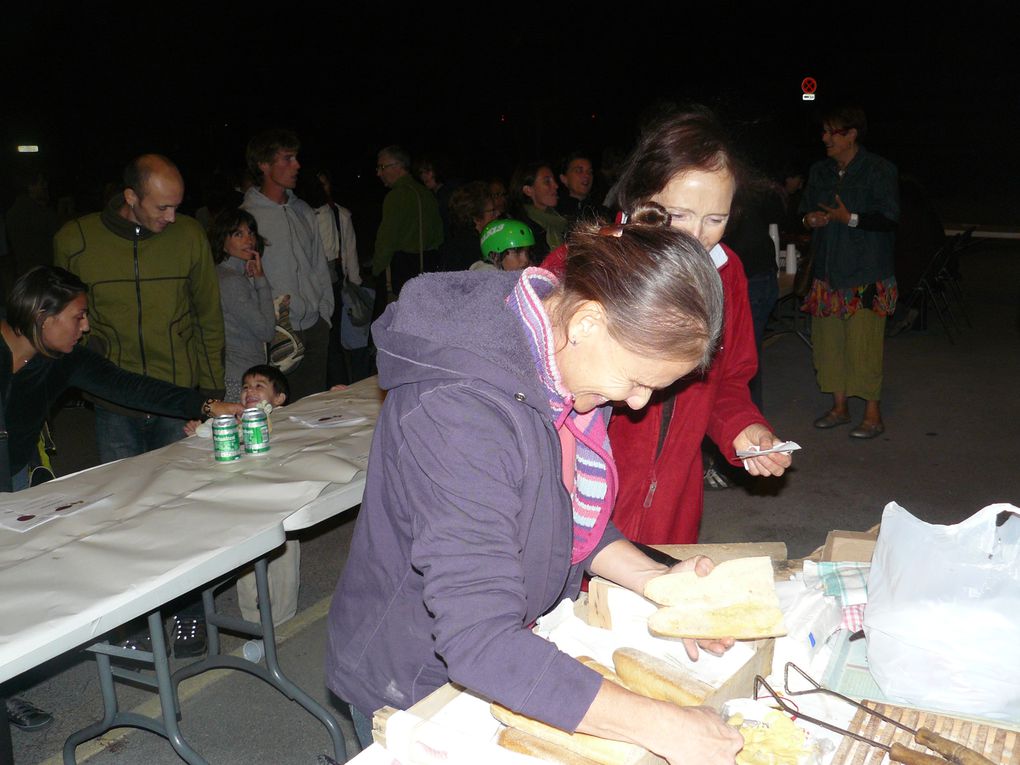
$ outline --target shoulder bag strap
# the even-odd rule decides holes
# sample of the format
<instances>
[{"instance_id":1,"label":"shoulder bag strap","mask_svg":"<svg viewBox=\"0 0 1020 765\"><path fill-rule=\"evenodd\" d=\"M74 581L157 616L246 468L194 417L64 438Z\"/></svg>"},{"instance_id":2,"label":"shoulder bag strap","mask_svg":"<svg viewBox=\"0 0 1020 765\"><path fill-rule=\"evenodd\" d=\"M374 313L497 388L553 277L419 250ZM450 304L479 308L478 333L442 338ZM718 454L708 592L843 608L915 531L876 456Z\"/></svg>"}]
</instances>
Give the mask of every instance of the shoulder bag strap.
<instances>
[{"instance_id":1,"label":"shoulder bag strap","mask_svg":"<svg viewBox=\"0 0 1020 765\"><path fill-rule=\"evenodd\" d=\"M424 265L423 230L423 219L421 198L416 190L415 193L418 209L418 223L419 245L419 273L424 273Z\"/></svg>"}]
</instances>

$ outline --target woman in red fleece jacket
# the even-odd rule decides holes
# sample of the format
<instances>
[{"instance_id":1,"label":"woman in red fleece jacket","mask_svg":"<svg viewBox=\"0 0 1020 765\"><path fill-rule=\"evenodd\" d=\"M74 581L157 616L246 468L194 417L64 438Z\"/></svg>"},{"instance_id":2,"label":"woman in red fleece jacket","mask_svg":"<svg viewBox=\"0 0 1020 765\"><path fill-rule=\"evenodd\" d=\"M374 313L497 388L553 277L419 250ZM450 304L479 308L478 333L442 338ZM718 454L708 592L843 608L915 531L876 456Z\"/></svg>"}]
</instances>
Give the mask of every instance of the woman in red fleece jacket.
<instances>
[{"instance_id":1,"label":"woman in red fleece jacket","mask_svg":"<svg viewBox=\"0 0 1020 765\"><path fill-rule=\"evenodd\" d=\"M668 114L646 127L625 165L609 202L625 216L645 202L656 202L670 213L670 224L696 237L713 258L723 284L725 329L710 369L701 376L689 376L657 394L643 411L615 410L608 432L621 483L612 522L631 540L647 544L683 544L696 542L703 508L701 443L706 433L734 465L742 464L734 452L756 446L766 450L778 442L765 418L750 400L748 382L758 368L745 274L737 255L721 244L740 170L719 124L707 109ZM781 475L792 462L788 454L771 454L744 461L751 475ZM555 258L566 258L562 247L542 265L556 271Z\"/></svg>"}]
</instances>

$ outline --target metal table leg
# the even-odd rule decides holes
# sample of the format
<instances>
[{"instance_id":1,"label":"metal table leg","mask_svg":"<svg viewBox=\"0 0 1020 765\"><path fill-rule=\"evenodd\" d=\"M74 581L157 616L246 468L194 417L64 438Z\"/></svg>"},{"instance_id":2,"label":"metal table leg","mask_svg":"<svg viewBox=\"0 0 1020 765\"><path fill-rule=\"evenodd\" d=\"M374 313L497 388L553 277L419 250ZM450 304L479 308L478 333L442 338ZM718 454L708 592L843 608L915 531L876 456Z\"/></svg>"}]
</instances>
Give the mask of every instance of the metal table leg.
<instances>
[{"instance_id":1,"label":"metal table leg","mask_svg":"<svg viewBox=\"0 0 1020 765\"><path fill-rule=\"evenodd\" d=\"M3 709L0 713L0 765L14 765L12 738L11 740L10 724L6 709L6 698L0 696L0 701L3 705Z\"/></svg>"},{"instance_id":2,"label":"metal table leg","mask_svg":"<svg viewBox=\"0 0 1020 765\"><path fill-rule=\"evenodd\" d=\"M104 717L99 721L69 736L63 747L63 760L65 765L76 765L75 751L78 745L117 727L136 727L155 733L167 739L182 759L190 765L209 765L185 740L178 724L179 711L167 655L161 612L157 610L147 617L153 649L152 653L123 649L105 642L96 644L87 649L95 654L104 706ZM119 711L114 677L126 678L156 690L160 699L162 719L155 719L133 713ZM111 655L153 665L155 677L144 674L140 671L112 666Z\"/></svg>"},{"instance_id":3,"label":"metal table leg","mask_svg":"<svg viewBox=\"0 0 1020 765\"><path fill-rule=\"evenodd\" d=\"M172 681L175 689L184 680L210 670L223 668L244 671L261 679L301 706L325 726L333 744L335 756L340 761L346 761L346 746L341 729L332 714L285 675L278 661L268 582L268 556L254 563L260 618L260 625L219 614L215 610L213 595L214 588L207 588L203 594L208 636L208 653L206 658L182 668L173 674ZM219 628L263 639L265 667L243 658L220 654Z\"/></svg>"}]
</instances>

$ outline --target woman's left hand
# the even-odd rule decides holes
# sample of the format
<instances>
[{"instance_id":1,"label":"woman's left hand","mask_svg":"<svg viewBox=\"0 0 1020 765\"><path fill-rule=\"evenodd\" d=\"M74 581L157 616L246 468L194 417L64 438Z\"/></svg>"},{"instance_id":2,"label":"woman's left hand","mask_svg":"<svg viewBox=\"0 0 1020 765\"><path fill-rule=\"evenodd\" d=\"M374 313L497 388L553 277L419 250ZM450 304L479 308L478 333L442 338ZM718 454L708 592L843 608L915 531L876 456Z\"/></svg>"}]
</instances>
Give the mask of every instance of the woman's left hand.
<instances>
[{"instance_id":1,"label":"woman's left hand","mask_svg":"<svg viewBox=\"0 0 1020 765\"><path fill-rule=\"evenodd\" d=\"M730 638L697 640L688 638L682 640L688 657L693 661L697 661L699 654L699 648L717 656L721 655L735 644L734 638ZM711 559L703 555L698 555L691 558L686 559L672 566L667 573L676 573L686 571L693 571L699 576L706 576L714 569L715 565Z\"/></svg>"},{"instance_id":2,"label":"woman's left hand","mask_svg":"<svg viewBox=\"0 0 1020 765\"><path fill-rule=\"evenodd\" d=\"M792 463L792 457L790 453L773 453L744 459L744 467L751 475L760 476L781 476ZM771 448L780 440L763 425L759 423L755 423L744 429L733 441L733 446L736 451L747 450L751 447L756 447L760 450L766 450Z\"/></svg>"}]
</instances>

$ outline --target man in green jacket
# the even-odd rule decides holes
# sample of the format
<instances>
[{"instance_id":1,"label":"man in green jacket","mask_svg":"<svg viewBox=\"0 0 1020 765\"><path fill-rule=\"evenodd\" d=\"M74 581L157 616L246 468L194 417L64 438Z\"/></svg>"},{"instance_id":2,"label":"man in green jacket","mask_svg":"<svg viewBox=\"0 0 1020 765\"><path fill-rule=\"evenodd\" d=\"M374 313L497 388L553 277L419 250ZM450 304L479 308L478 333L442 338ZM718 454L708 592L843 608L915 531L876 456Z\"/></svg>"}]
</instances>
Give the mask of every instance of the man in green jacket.
<instances>
[{"instance_id":1,"label":"man in green jacket","mask_svg":"<svg viewBox=\"0 0 1020 765\"><path fill-rule=\"evenodd\" d=\"M218 283L207 237L195 219L175 214L185 192L182 176L172 161L158 155L143 155L130 162L125 172L125 191L113 198L103 211L65 223L54 238L54 264L69 270L89 286L90 346L123 369L184 387L201 389L213 397L223 389L223 326ZM181 438L183 422L172 418L157 417L100 403L96 410L98 451L103 462L143 453Z\"/></svg>"},{"instance_id":2,"label":"man in green jacket","mask_svg":"<svg viewBox=\"0 0 1020 765\"><path fill-rule=\"evenodd\" d=\"M184 196L184 180L174 163L162 155L150 154L137 157L124 170L124 192L114 197L103 211L67 222L54 236L54 264L78 276L89 288L89 346L121 368L183 387L201 390L209 400L222 397L224 382L224 332L218 281L208 239L197 220L177 213ZM96 444L102 462L133 456L167 445L183 437L184 420L123 408L104 400L96 400ZM174 642L176 656L204 653L206 640L200 602L194 602L177 615Z\"/></svg>"},{"instance_id":3,"label":"man in green jacket","mask_svg":"<svg viewBox=\"0 0 1020 765\"><path fill-rule=\"evenodd\" d=\"M376 171L379 178L390 190L384 199L382 217L376 237L372 271L376 277L387 274L387 289L397 297L404 283L420 273L437 270L439 246L443 243L442 223L435 195L413 178L409 171L410 157L400 146L389 146L379 151Z\"/></svg>"}]
</instances>

